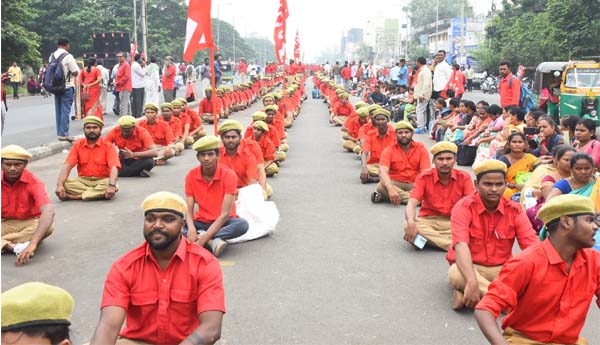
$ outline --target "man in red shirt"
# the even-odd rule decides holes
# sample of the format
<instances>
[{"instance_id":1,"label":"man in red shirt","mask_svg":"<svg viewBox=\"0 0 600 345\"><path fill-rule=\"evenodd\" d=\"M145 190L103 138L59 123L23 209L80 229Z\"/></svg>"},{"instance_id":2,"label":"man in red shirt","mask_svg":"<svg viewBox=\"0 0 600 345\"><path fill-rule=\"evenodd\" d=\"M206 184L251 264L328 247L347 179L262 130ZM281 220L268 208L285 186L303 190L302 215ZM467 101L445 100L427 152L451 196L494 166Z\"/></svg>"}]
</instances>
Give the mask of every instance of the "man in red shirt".
<instances>
[{"instance_id":1,"label":"man in red shirt","mask_svg":"<svg viewBox=\"0 0 600 345\"><path fill-rule=\"evenodd\" d=\"M435 168L422 173L417 177L405 211L405 232L404 239L412 244L418 234L423 236L430 245L447 251L452 241L452 236L450 228L450 218L452 207L464 197L474 192L474 186L470 174L461 170L454 169L458 148L454 143L442 141L432 146L431 151ZM421 203L418 219L417 216L417 207Z\"/></svg>"},{"instance_id":2,"label":"man in red shirt","mask_svg":"<svg viewBox=\"0 0 600 345\"><path fill-rule=\"evenodd\" d=\"M336 126L342 126L346 120L350 116L357 116L353 105L348 101L349 97L348 93L341 93L339 96L339 101L333 104L331 108L331 112L329 120L330 124L334 124Z\"/></svg>"},{"instance_id":3,"label":"man in red shirt","mask_svg":"<svg viewBox=\"0 0 600 345\"><path fill-rule=\"evenodd\" d=\"M267 135L270 130L268 124L261 120L253 121L252 128L252 134L251 139L258 143L260 147L263 156L265 173L269 177L273 176L279 172L279 167L276 163L275 158L275 147L273 143Z\"/></svg>"},{"instance_id":4,"label":"man in red shirt","mask_svg":"<svg viewBox=\"0 0 600 345\"><path fill-rule=\"evenodd\" d=\"M368 123L368 119L369 113L367 107L361 107L356 111L357 115L353 117L349 117L344 124L346 131L343 135L344 143L343 141L342 147L348 151L351 152L359 153L361 149L359 141L359 134L360 128L364 125Z\"/></svg>"},{"instance_id":5,"label":"man in red shirt","mask_svg":"<svg viewBox=\"0 0 600 345\"><path fill-rule=\"evenodd\" d=\"M196 142L193 147L201 166L193 168L187 175L185 181L185 190L188 209L187 220L187 236L190 241L201 246L208 246L215 256L220 256L227 245L227 240L239 237L247 232L249 225L247 221L237 216L235 206L235 197L237 193L238 179L235 172L224 165L220 160L219 147L220 139L215 136L206 136ZM198 211L194 214L194 204L198 205Z\"/></svg>"},{"instance_id":6,"label":"man in red shirt","mask_svg":"<svg viewBox=\"0 0 600 345\"><path fill-rule=\"evenodd\" d=\"M220 153L219 157L220 163L234 171L238 177L237 182L237 188L242 188L258 182L257 164L254 155L240 148L242 137L243 126L237 120L227 120L220 125L218 129L218 133L221 137L224 146L220 148Z\"/></svg>"},{"instance_id":7,"label":"man in red shirt","mask_svg":"<svg viewBox=\"0 0 600 345\"><path fill-rule=\"evenodd\" d=\"M175 138L175 143L174 147L175 151L175 155L180 155L184 149L183 136L183 125L181 121L178 117L173 116L173 106L170 102L165 102L160 105L161 113L160 119L167 123L171 129ZM161 165L158 161L157 165Z\"/></svg>"},{"instance_id":8,"label":"man in red shirt","mask_svg":"<svg viewBox=\"0 0 600 345\"><path fill-rule=\"evenodd\" d=\"M200 101L199 108L199 113L202 121L207 122L205 123L213 124L214 122L213 105L212 90L207 88L205 91L205 97ZM218 119L224 116L223 109L223 105L221 99L215 97L214 101L216 114Z\"/></svg>"},{"instance_id":9,"label":"man in red shirt","mask_svg":"<svg viewBox=\"0 0 600 345\"><path fill-rule=\"evenodd\" d=\"M246 82L246 78L247 68L248 66L244 58L241 58L238 66L241 77L241 83L245 83Z\"/></svg>"},{"instance_id":10,"label":"man in red shirt","mask_svg":"<svg viewBox=\"0 0 600 345\"><path fill-rule=\"evenodd\" d=\"M197 112L193 110L187 106L187 100L184 98L180 98L176 99L181 103L181 112L186 114L190 122L189 134L185 144L186 146L191 145L196 141L207 134L203 127L202 122Z\"/></svg>"},{"instance_id":11,"label":"man in red shirt","mask_svg":"<svg viewBox=\"0 0 600 345\"><path fill-rule=\"evenodd\" d=\"M505 108L510 105L520 105L521 80L513 75L510 68L510 62L504 61L500 63L499 68L500 77L502 78L499 85L499 90L501 107Z\"/></svg>"},{"instance_id":12,"label":"man in red shirt","mask_svg":"<svg viewBox=\"0 0 600 345\"><path fill-rule=\"evenodd\" d=\"M167 123L158 117L158 107L153 104L146 104L144 110L145 119L142 119L138 124L139 127L146 129L152 138L154 145L158 152L156 159L156 165L164 165L168 159L172 158L175 154L175 137L171 128Z\"/></svg>"},{"instance_id":13,"label":"man in red shirt","mask_svg":"<svg viewBox=\"0 0 600 345\"><path fill-rule=\"evenodd\" d=\"M17 264L26 264L43 239L51 235L54 230L53 220L54 216L54 211L45 189L45 184L26 168L29 160L32 156L29 152L17 145L8 145L1 150L2 180L1 190L2 208L1 234L2 240L2 251L11 251L17 254Z\"/></svg>"},{"instance_id":14,"label":"man in red shirt","mask_svg":"<svg viewBox=\"0 0 600 345\"><path fill-rule=\"evenodd\" d=\"M121 166L115 147L101 136L101 132L104 125L103 121L95 116L86 116L83 121L83 126L85 138L77 140L73 145L66 159L57 181L56 194L61 200L83 200L112 199L117 191L118 170ZM71 171L77 165L78 177L72 179L68 178Z\"/></svg>"},{"instance_id":15,"label":"man in red shirt","mask_svg":"<svg viewBox=\"0 0 600 345\"><path fill-rule=\"evenodd\" d=\"M503 162L493 159L488 159L476 164L473 168L476 179L475 185L477 192L462 199L454 206L451 212L451 221L452 243L446 257L451 266L448 272L449 281L454 290L452 297L452 308L456 310L466 307L473 308L487 292L490 284L498 275L502 266L512 255L512 250L516 237L522 250L539 242L528 218L520 205L513 201L508 201L502 196L506 187L505 182L507 167Z\"/></svg>"},{"instance_id":16,"label":"man in red shirt","mask_svg":"<svg viewBox=\"0 0 600 345\"><path fill-rule=\"evenodd\" d=\"M125 53L121 52L117 54L119 65L115 79L115 90L118 94L118 108L116 105L114 110L118 110L118 115L126 115L130 113L130 97L132 90L131 67L125 56Z\"/></svg>"},{"instance_id":17,"label":"man in red shirt","mask_svg":"<svg viewBox=\"0 0 600 345\"><path fill-rule=\"evenodd\" d=\"M154 157L157 157L158 152L154 147L154 143L151 136L146 129L140 126L136 126L136 120L134 116L127 115L119 118L118 122L118 126L113 127L105 137L106 141L115 145L119 151L119 157L121 165L118 176L121 177L133 177L137 176L146 177L150 177L149 171L154 167Z\"/></svg>"},{"instance_id":18,"label":"man in red shirt","mask_svg":"<svg viewBox=\"0 0 600 345\"><path fill-rule=\"evenodd\" d=\"M267 116L266 121L269 125L269 127L274 126L274 133L270 135L272 141L275 140L273 143L276 147L277 153L276 152L277 161L284 161L286 157L286 153L289 149L289 144L287 144L287 134L285 131L285 118L283 114L279 111L279 107L272 100L270 104L266 105L264 111ZM277 137L277 139L273 138Z\"/></svg>"},{"instance_id":19,"label":"man in red shirt","mask_svg":"<svg viewBox=\"0 0 600 345\"><path fill-rule=\"evenodd\" d=\"M396 140L395 128L388 126L390 115L389 111L380 108L374 111L374 130L371 131L365 134L365 141L362 149L361 158L361 169L360 178L362 183L373 183L379 181L379 165L382 152L388 146L396 144Z\"/></svg>"},{"instance_id":20,"label":"man in red shirt","mask_svg":"<svg viewBox=\"0 0 600 345\"><path fill-rule=\"evenodd\" d=\"M173 58L170 56L165 57L165 64L163 65L162 86L164 98L164 102L170 102L174 100L176 96L175 93L176 92L175 87L176 68L173 62Z\"/></svg>"},{"instance_id":21,"label":"man in red shirt","mask_svg":"<svg viewBox=\"0 0 600 345\"><path fill-rule=\"evenodd\" d=\"M396 138L396 142L384 148L381 154L379 169L380 182L376 185L376 191L372 196L372 202L377 203L383 201L388 201L395 205L405 204L409 201L409 196L417 176L421 173L431 168L431 162L427 150L423 144L413 140L414 129L408 121L399 121L394 126Z\"/></svg>"},{"instance_id":22,"label":"man in red shirt","mask_svg":"<svg viewBox=\"0 0 600 345\"><path fill-rule=\"evenodd\" d=\"M213 344L220 338L222 321L225 310L223 280L219 262L203 248L190 242L181 234L186 222L185 218L189 213L186 203L181 197L169 192L159 192L149 196L143 201L141 206L144 211L144 220L143 231L145 243L127 253L113 263L106 278L102 297L100 318L91 341L91 345L116 344ZM125 320L125 327L121 329Z\"/></svg>"},{"instance_id":23,"label":"man in red shirt","mask_svg":"<svg viewBox=\"0 0 600 345\"><path fill-rule=\"evenodd\" d=\"M588 344L587 340L578 335L583 327L594 295L596 296L596 304L600 308L600 255L591 247L595 244L594 235L598 228L594 218L595 214L594 205L589 197L571 194L556 197L545 203L539 211L538 216L546 225L549 237L509 260L503 267L498 277L491 285L488 292L476 306L475 316L482 331L491 344ZM502 321L503 334L499 331L496 319L504 311L509 312Z\"/></svg>"}]
</instances>

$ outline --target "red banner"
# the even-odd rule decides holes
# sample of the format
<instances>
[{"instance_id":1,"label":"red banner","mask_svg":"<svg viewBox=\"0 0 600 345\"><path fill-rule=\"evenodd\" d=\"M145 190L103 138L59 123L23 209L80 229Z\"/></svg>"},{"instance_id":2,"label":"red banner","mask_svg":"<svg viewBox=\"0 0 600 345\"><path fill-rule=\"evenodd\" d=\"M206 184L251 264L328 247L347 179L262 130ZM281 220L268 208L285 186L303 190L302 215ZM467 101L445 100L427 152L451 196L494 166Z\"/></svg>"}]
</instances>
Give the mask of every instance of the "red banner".
<instances>
[{"instance_id":1,"label":"red banner","mask_svg":"<svg viewBox=\"0 0 600 345\"><path fill-rule=\"evenodd\" d=\"M190 0L189 4L186 31L186 36L183 59L188 63L192 62L195 53L199 50L213 47L214 44L212 36L211 19L210 15L211 11L211 0Z\"/></svg>"},{"instance_id":2,"label":"red banner","mask_svg":"<svg viewBox=\"0 0 600 345\"><path fill-rule=\"evenodd\" d=\"M289 15L287 4L287 0L280 0L280 6L278 12L277 18L274 31L275 54L279 64L285 64L286 56L286 21Z\"/></svg>"},{"instance_id":3,"label":"red banner","mask_svg":"<svg viewBox=\"0 0 600 345\"><path fill-rule=\"evenodd\" d=\"M298 30L297 30L295 38L294 55L295 62L297 63L299 62L301 58L300 51L300 46L299 35Z\"/></svg>"}]
</instances>

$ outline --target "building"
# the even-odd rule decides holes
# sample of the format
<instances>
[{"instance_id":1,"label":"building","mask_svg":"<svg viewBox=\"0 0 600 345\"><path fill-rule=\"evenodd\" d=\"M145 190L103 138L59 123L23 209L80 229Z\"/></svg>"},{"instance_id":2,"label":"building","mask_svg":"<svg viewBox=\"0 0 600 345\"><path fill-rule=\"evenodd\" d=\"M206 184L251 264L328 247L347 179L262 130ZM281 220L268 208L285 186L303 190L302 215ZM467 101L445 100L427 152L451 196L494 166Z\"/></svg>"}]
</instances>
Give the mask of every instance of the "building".
<instances>
[{"instance_id":1,"label":"building","mask_svg":"<svg viewBox=\"0 0 600 345\"><path fill-rule=\"evenodd\" d=\"M375 62L379 64L390 64L405 56L404 41L407 35L407 30L406 15L402 20L398 18L378 17L368 19L365 24L364 35L364 43L372 47L375 53Z\"/></svg>"},{"instance_id":2,"label":"building","mask_svg":"<svg viewBox=\"0 0 600 345\"><path fill-rule=\"evenodd\" d=\"M360 45L363 41L363 29L357 28L351 28L346 34L342 36L341 40L340 49L341 47L340 55L346 60L354 60L356 57L356 51Z\"/></svg>"}]
</instances>

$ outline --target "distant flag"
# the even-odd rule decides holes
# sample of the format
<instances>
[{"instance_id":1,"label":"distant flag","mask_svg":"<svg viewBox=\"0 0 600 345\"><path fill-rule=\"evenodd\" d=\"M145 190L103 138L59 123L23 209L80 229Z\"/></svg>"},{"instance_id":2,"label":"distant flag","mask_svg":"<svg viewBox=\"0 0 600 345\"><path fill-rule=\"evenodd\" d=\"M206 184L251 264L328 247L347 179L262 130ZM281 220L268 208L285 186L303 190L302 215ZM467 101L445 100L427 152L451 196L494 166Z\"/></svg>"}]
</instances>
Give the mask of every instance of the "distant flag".
<instances>
[{"instance_id":1,"label":"distant flag","mask_svg":"<svg viewBox=\"0 0 600 345\"><path fill-rule=\"evenodd\" d=\"M186 31L186 36L183 59L188 63L192 62L194 54L199 50L214 47L214 44L212 36L211 19L210 15L211 11L211 0L190 0L189 4Z\"/></svg>"},{"instance_id":2,"label":"distant flag","mask_svg":"<svg viewBox=\"0 0 600 345\"><path fill-rule=\"evenodd\" d=\"M300 43L298 30L297 30L295 38L294 54L294 58L296 62L301 61L300 58L301 58L300 53Z\"/></svg>"},{"instance_id":3,"label":"distant flag","mask_svg":"<svg viewBox=\"0 0 600 345\"><path fill-rule=\"evenodd\" d=\"M280 0L280 4L277 16L274 32L275 53L277 60L279 64L285 64L286 56L286 21L289 16L288 8L286 0Z\"/></svg>"},{"instance_id":4,"label":"distant flag","mask_svg":"<svg viewBox=\"0 0 600 345\"><path fill-rule=\"evenodd\" d=\"M130 47L130 55L131 59L135 59L134 58L138 51L137 50L137 43L136 41L132 41Z\"/></svg>"}]
</instances>

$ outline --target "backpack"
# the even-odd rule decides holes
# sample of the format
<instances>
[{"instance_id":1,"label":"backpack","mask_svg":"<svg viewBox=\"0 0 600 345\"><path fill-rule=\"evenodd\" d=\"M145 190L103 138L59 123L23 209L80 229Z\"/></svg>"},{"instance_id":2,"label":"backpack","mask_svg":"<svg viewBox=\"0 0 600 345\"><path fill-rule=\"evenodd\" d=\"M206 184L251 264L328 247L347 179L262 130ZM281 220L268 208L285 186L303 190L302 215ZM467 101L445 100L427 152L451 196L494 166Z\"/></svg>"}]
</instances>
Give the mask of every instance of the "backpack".
<instances>
[{"instance_id":1,"label":"backpack","mask_svg":"<svg viewBox=\"0 0 600 345\"><path fill-rule=\"evenodd\" d=\"M519 106L524 112L528 112L530 110L534 107L534 96L531 90L523 83L521 83ZM515 77L513 75L509 81L509 87L512 88L512 82L513 78L517 78Z\"/></svg>"},{"instance_id":2,"label":"backpack","mask_svg":"<svg viewBox=\"0 0 600 345\"><path fill-rule=\"evenodd\" d=\"M57 95L61 95L65 92L66 86L66 81L63 69L62 62L65 56L69 54L68 52L64 52L57 58L54 57L54 54L51 55L51 60L46 70L44 78L44 87L47 92Z\"/></svg>"}]
</instances>

